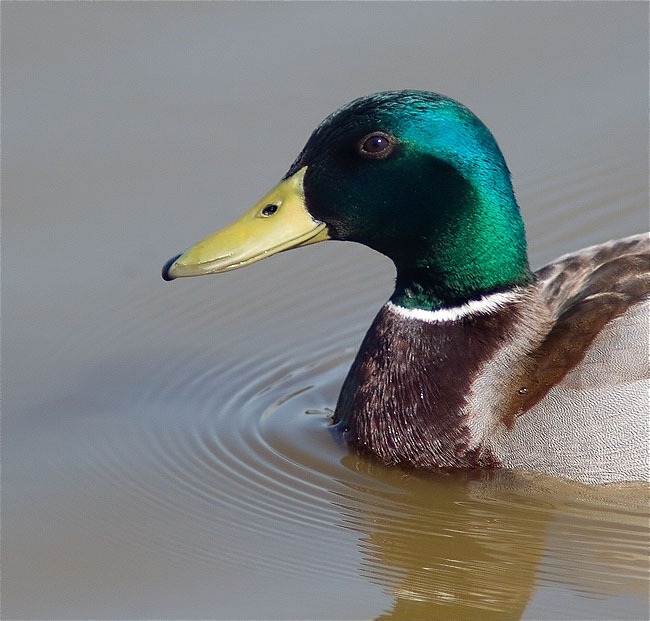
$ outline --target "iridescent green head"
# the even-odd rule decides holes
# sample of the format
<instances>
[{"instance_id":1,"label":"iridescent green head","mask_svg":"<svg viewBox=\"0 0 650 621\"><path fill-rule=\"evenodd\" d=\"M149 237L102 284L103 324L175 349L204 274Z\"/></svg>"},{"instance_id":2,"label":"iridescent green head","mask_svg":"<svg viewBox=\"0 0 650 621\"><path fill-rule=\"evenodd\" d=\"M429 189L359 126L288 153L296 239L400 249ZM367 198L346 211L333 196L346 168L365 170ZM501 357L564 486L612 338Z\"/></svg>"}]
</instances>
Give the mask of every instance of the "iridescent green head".
<instances>
[{"instance_id":1,"label":"iridescent green head","mask_svg":"<svg viewBox=\"0 0 650 621\"><path fill-rule=\"evenodd\" d=\"M234 269L275 252L329 238L362 243L392 258L397 270L396 289L391 301L407 307L434 308L455 305L484 294L531 282L532 277L528 266L524 228L504 158L489 129L464 106L440 95L421 91L391 91L358 99L327 118L314 132L281 184L246 215L258 225L277 217L265 254L255 251L234 258L223 249L214 252L215 240L223 242L225 233L234 234L233 226L202 244L200 258L193 249L165 267L168 278ZM300 234L278 235L298 218L290 200L280 193L291 183L310 220L300 225ZM244 219L236 224L239 235Z\"/></svg>"},{"instance_id":2,"label":"iridescent green head","mask_svg":"<svg viewBox=\"0 0 650 621\"><path fill-rule=\"evenodd\" d=\"M481 121L461 104L436 94L418 91L398 91L381 93L354 101L328 118L312 135L287 176L306 166L304 189L307 208L315 218L327 223L330 237L362 243L388 256L397 267L397 288L392 301L408 306L432 307L457 303L484 292L498 290L530 281L524 230L505 161L493 136Z\"/></svg>"}]
</instances>

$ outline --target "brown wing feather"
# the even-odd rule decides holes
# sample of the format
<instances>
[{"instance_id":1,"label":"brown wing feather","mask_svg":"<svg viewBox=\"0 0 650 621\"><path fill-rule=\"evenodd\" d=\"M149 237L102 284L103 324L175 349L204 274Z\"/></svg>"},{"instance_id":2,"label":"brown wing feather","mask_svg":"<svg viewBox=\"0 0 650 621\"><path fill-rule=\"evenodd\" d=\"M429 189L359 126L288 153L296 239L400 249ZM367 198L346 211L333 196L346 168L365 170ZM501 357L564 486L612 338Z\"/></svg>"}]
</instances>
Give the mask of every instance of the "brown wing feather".
<instances>
[{"instance_id":1,"label":"brown wing feather","mask_svg":"<svg viewBox=\"0 0 650 621\"><path fill-rule=\"evenodd\" d=\"M537 349L529 355L537 362L528 384L523 389L519 412L528 410L542 399L554 385L558 384L566 374L579 364L593 341L607 323L624 314L627 310L650 296L650 237L645 234L588 248L578 253L562 257L537 273L539 290L555 322L547 336Z\"/></svg>"}]
</instances>

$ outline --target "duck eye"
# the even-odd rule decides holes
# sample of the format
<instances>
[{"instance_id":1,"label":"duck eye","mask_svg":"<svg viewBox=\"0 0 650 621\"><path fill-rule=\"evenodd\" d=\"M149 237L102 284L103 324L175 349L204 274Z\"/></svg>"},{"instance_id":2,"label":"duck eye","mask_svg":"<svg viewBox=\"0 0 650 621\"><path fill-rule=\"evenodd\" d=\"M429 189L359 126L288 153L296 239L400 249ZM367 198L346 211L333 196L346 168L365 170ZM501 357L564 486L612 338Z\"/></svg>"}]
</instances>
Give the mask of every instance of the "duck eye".
<instances>
[{"instance_id":1,"label":"duck eye","mask_svg":"<svg viewBox=\"0 0 650 621\"><path fill-rule=\"evenodd\" d=\"M261 212L260 212L263 217L268 217L272 215L277 212L278 208L278 204L267 204L262 208Z\"/></svg>"},{"instance_id":2,"label":"duck eye","mask_svg":"<svg viewBox=\"0 0 650 621\"><path fill-rule=\"evenodd\" d=\"M393 138L389 135L383 132L374 132L364 137L359 141L358 146L359 154L367 158L376 159L385 159L392 153L395 145Z\"/></svg>"}]
</instances>

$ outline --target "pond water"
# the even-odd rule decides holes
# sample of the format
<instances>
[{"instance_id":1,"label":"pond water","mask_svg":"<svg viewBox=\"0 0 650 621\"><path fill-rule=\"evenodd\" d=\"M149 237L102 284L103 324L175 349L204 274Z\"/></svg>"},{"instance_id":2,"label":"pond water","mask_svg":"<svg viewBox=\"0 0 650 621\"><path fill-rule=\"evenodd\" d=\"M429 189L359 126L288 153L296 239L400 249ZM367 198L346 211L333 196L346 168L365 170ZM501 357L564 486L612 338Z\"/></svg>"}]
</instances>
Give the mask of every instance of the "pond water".
<instances>
[{"instance_id":1,"label":"pond water","mask_svg":"<svg viewBox=\"0 0 650 621\"><path fill-rule=\"evenodd\" d=\"M394 274L390 262L360 246L333 242L290 252L233 274L165 283L159 278L162 262L245 210L282 176L316 124L336 107L362 94L390 88L414 87L443 92L466 103L493 129L510 165L528 232L531 261L536 267L569 250L648 229L648 6L642 3L515 3L341 4L319 3L10 3L2 7L3 92L2 449L2 618L404 619L644 619L648 617L648 488L637 485L590 487L524 473L409 474L354 456L327 427L341 384L369 322L390 293Z\"/></svg>"}]
</instances>

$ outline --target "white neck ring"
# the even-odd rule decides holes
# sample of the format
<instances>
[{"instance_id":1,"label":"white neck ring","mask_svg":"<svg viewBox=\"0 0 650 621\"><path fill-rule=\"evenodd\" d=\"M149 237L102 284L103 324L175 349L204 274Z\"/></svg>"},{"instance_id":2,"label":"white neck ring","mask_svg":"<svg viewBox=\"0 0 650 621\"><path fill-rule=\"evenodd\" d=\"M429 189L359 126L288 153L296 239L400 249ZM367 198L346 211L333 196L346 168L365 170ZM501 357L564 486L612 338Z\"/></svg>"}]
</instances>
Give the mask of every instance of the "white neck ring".
<instances>
[{"instance_id":1,"label":"white neck ring","mask_svg":"<svg viewBox=\"0 0 650 621\"><path fill-rule=\"evenodd\" d=\"M509 291L490 294L458 306L433 310L428 310L417 308L408 308L388 302L386 306L392 312L406 319L411 319L432 323L452 322L469 316L490 314L499 310L508 304L521 298L521 289L516 289Z\"/></svg>"}]
</instances>

